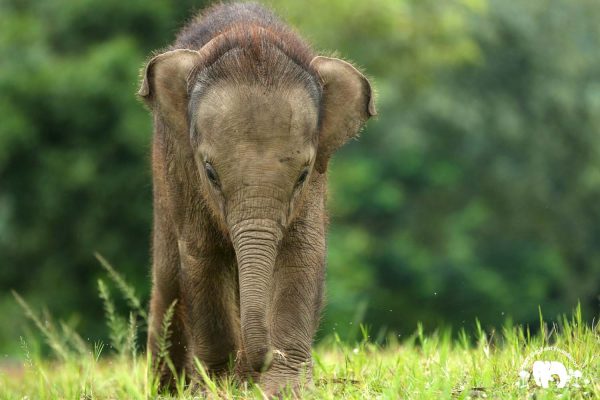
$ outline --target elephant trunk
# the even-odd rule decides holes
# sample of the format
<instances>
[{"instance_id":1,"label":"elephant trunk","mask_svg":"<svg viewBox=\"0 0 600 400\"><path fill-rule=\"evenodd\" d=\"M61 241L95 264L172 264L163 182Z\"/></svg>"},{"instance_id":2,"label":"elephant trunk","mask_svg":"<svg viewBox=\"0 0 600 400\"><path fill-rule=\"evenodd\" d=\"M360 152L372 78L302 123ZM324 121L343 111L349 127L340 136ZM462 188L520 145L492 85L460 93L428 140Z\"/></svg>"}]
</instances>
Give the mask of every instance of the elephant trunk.
<instances>
[{"instance_id":1,"label":"elephant trunk","mask_svg":"<svg viewBox=\"0 0 600 400\"><path fill-rule=\"evenodd\" d=\"M259 372L268 368L272 360L272 352L270 334L268 324L268 305L271 297L273 272L279 244L283 234L280 219L273 215L267 216L262 213L259 218L247 217L250 212L248 207L240 214L245 214L246 218L239 218L237 222L230 224L231 237L237 258L239 279L241 324L242 344L249 367L254 371ZM273 207L266 207L272 211Z\"/></svg>"}]
</instances>

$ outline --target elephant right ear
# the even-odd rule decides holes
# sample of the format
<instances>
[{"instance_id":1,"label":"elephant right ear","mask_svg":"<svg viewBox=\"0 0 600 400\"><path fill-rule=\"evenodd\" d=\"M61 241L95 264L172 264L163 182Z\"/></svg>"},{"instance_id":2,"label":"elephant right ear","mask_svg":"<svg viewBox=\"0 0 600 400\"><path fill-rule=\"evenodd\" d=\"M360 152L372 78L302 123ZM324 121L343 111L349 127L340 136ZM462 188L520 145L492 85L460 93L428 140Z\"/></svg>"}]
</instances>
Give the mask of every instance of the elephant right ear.
<instances>
[{"instance_id":1,"label":"elephant right ear","mask_svg":"<svg viewBox=\"0 0 600 400\"><path fill-rule=\"evenodd\" d=\"M178 49L160 54L151 59L143 70L141 84L138 94L153 111L158 113L170 123L177 127L181 124L186 124L187 119L188 89L188 78L193 68L200 60L200 52L187 49Z\"/></svg>"}]
</instances>

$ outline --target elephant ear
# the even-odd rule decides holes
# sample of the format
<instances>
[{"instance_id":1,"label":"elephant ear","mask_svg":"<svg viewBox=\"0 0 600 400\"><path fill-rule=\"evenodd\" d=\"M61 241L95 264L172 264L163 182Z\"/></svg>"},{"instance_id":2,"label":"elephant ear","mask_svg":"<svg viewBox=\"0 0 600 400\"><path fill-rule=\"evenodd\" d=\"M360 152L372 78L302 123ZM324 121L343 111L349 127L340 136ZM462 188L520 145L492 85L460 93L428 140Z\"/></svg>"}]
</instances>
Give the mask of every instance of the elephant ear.
<instances>
[{"instance_id":1,"label":"elephant ear","mask_svg":"<svg viewBox=\"0 0 600 400\"><path fill-rule=\"evenodd\" d=\"M322 173L326 171L328 162L333 153L350 139L357 136L361 128L370 117L377 115L371 86L367 78L348 62L339 59L317 56L311 61L311 65L317 72L321 79L323 86L321 129L315 166L318 172Z\"/></svg>"},{"instance_id":2,"label":"elephant ear","mask_svg":"<svg viewBox=\"0 0 600 400\"><path fill-rule=\"evenodd\" d=\"M178 49L160 54L152 58L143 70L141 84L138 94L151 109L162 117L166 123L178 130L186 128L187 124L188 84L188 78L195 65L199 62L201 57L199 52L186 49Z\"/></svg>"}]
</instances>

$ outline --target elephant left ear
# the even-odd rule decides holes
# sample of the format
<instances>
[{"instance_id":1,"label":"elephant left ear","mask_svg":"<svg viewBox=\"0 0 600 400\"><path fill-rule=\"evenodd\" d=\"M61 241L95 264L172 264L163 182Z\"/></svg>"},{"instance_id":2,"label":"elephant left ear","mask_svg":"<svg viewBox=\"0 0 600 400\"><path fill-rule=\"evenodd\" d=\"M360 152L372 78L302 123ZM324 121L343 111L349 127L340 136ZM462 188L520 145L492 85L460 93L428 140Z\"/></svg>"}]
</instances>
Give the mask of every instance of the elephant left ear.
<instances>
[{"instance_id":1,"label":"elephant left ear","mask_svg":"<svg viewBox=\"0 0 600 400\"><path fill-rule=\"evenodd\" d=\"M315 164L317 171L321 173L325 173L330 158L335 151L350 139L357 136L361 128L369 118L376 115L373 92L369 80L349 63L340 59L317 56L311 62L310 66L316 70L321 79L323 87L321 126L318 149Z\"/></svg>"}]
</instances>

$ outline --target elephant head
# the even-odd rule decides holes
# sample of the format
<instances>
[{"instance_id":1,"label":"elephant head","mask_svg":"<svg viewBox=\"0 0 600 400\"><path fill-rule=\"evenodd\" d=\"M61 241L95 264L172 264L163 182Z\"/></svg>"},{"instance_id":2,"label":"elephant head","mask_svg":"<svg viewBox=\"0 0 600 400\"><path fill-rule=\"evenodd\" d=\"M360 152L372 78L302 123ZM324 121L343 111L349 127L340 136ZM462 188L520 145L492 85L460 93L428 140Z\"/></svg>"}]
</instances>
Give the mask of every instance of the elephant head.
<instances>
[{"instance_id":1,"label":"elephant head","mask_svg":"<svg viewBox=\"0 0 600 400\"><path fill-rule=\"evenodd\" d=\"M250 366L256 371L263 369L270 358L271 349L268 325L268 308L272 276L280 242L301 206L312 179L326 171L328 161L334 151L349 139L356 136L363 123L375 113L370 85L367 79L349 63L338 59L317 56L304 63L290 56L288 48L258 40L255 46L237 47L217 37L197 51L185 49L173 50L154 57L146 67L139 93L153 111L156 118L192 152L199 181L197 191L207 205L216 223L231 242L236 254L239 274L242 341ZM257 36L269 34L260 31Z\"/></svg>"}]
</instances>

